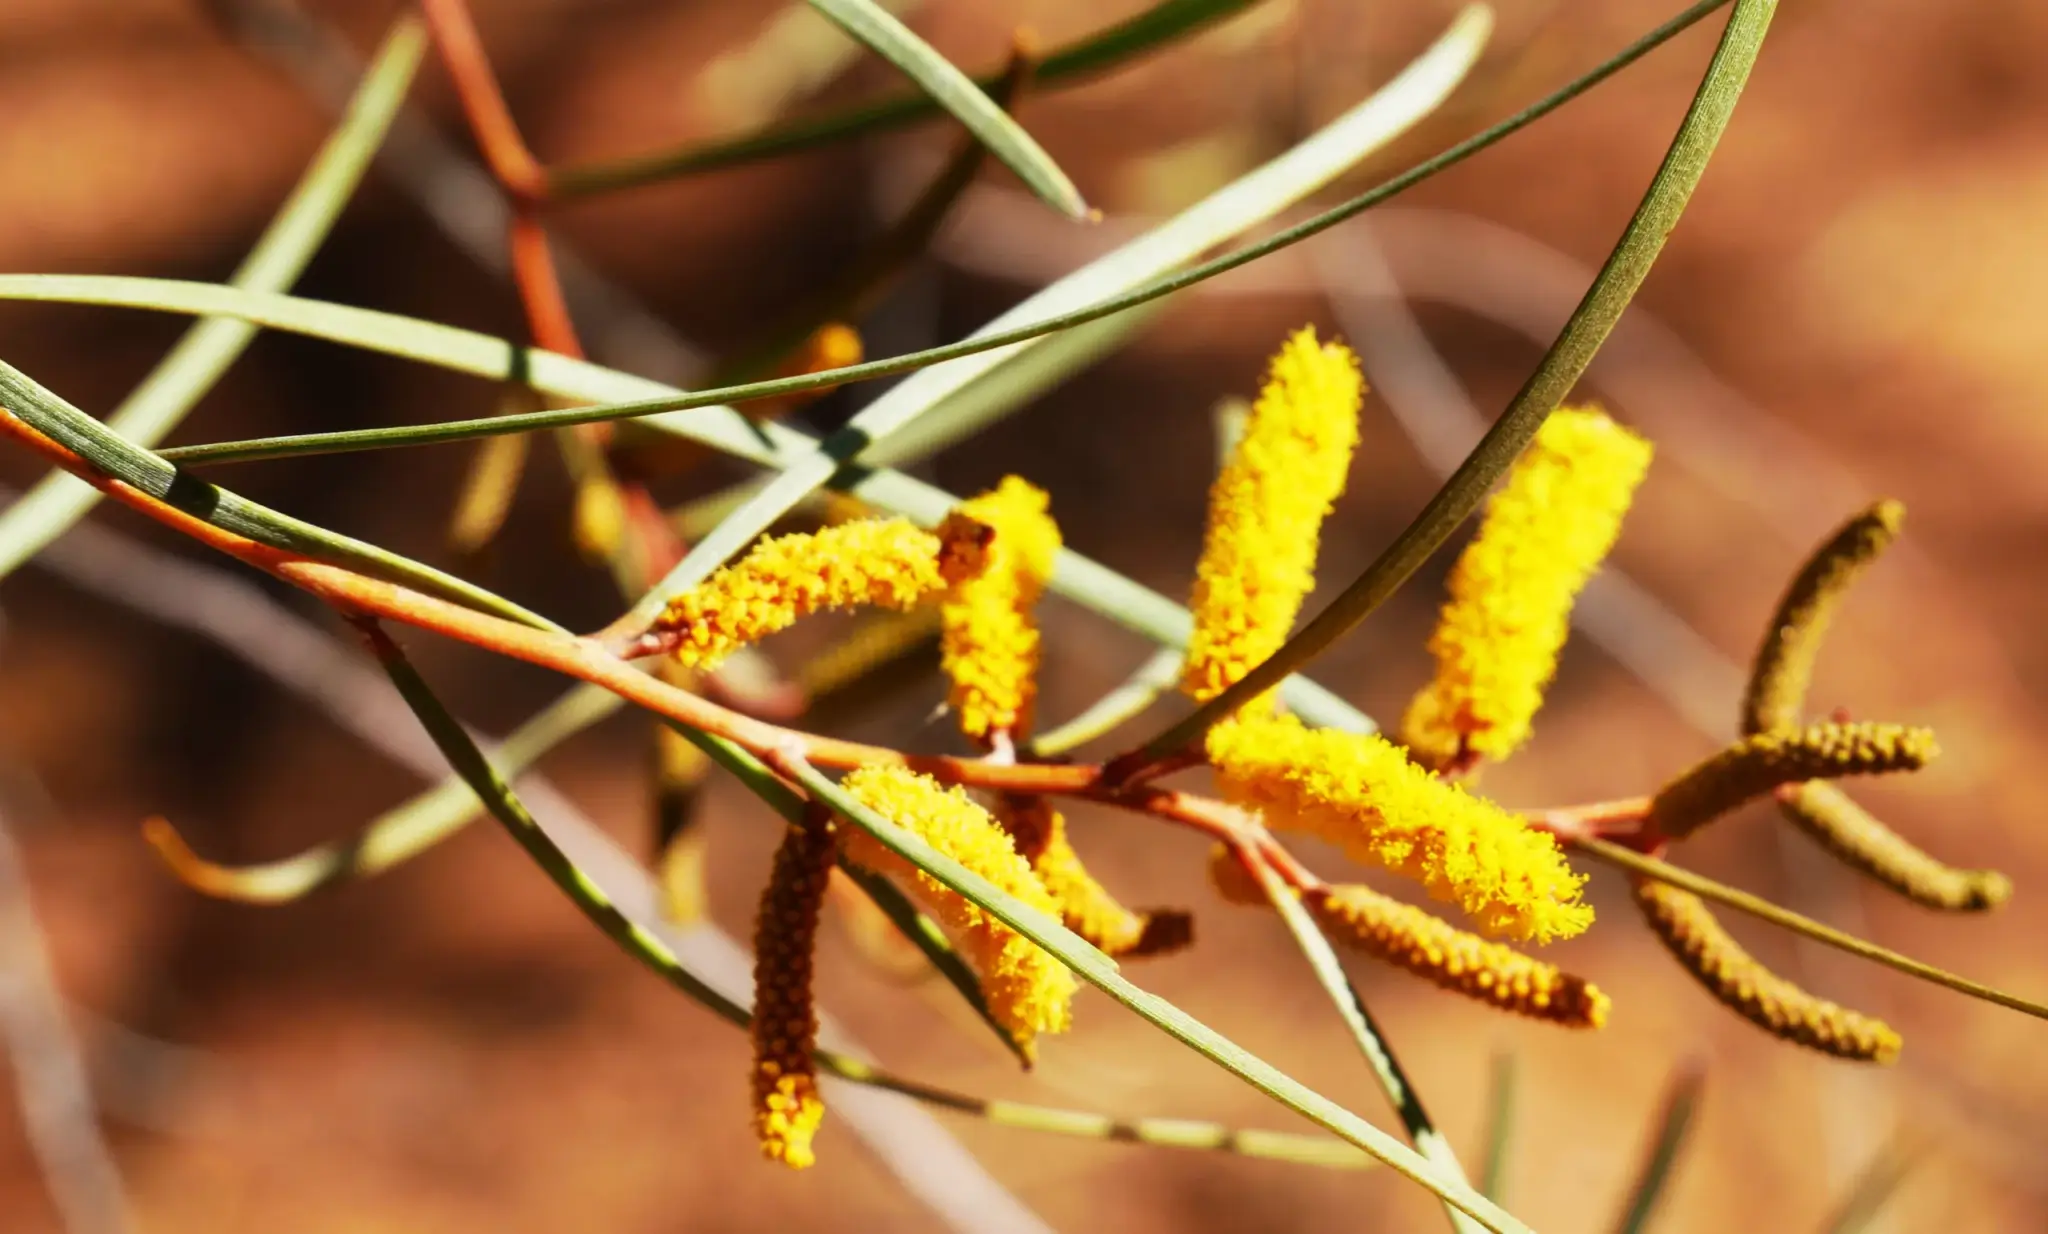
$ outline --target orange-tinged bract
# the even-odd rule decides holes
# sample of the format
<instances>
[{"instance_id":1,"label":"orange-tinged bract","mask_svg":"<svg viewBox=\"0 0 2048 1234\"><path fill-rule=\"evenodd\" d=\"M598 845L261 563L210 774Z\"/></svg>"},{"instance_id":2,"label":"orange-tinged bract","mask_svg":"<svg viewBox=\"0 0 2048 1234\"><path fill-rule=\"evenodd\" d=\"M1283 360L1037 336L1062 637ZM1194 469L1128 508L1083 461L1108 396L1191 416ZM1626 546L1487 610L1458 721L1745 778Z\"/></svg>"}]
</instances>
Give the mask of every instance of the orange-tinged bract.
<instances>
[{"instance_id":1,"label":"orange-tinged bract","mask_svg":"<svg viewBox=\"0 0 2048 1234\"><path fill-rule=\"evenodd\" d=\"M986 744L996 733L1020 732L1029 726L1040 653L1040 637L1033 611L1062 543L1058 527L1048 513L1048 495L1018 477L1009 476L995 489L960 504L959 512L994 530L983 571L950 592L942 606L942 667L953 684L950 700L964 734Z\"/></svg>"},{"instance_id":2,"label":"orange-tinged bract","mask_svg":"<svg viewBox=\"0 0 2048 1234\"><path fill-rule=\"evenodd\" d=\"M1268 379L1249 416L1241 439L1211 487L1206 534L1191 603L1194 627L1183 669L1182 689L1205 701L1222 692L1283 645L1313 584L1321 525L1342 491L1358 435L1357 419L1365 388L1355 355L1340 343L1319 343L1312 328L1292 334L1271 362Z\"/></svg>"},{"instance_id":3,"label":"orange-tinged bract","mask_svg":"<svg viewBox=\"0 0 2048 1234\"><path fill-rule=\"evenodd\" d=\"M752 1079L755 1129L765 1157L805 1169L816 1161L811 1144L824 1114L812 1057L817 1027L812 991L813 955L820 911L836 853L832 837L823 827L792 827L777 852L771 877L760 901L755 934L755 1009L750 1031L755 1057Z\"/></svg>"},{"instance_id":4,"label":"orange-tinged bract","mask_svg":"<svg viewBox=\"0 0 2048 1234\"><path fill-rule=\"evenodd\" d=\"M1672 954L1723 1004L1775 1035L1839 1057L1884 1063L1894 1062L1902 1046L1901 1036L1886 1024L1813 995L1765 968L1727 934L1700 898L1680 888L1639 878L1633 892L1647 922Z\"/></svg>"},{"instance_id":5,"label":"orange-tinged bract","mask_svg":"<svg viewBox=\"0 0 2048 1234\"><path fill-rule=\"evenodd\" d=\"M1609 998L1589 982L1504 946L1463 932L1425 911L1359 885L1343 885L1308 895L1304 900L1330 936L1441 986L1513 1013L1570 1027L1603 1028L1609 1009Z\"/></svg>"},{"instance_id":6,"label":"orange-tinged bract","mask_svg":"<svg viewBox=\"0 0 2048 1234\"><path fill-rule=\"evenodd\" d=\"M906 881L912 894L956 936L962 952L979 973L990 1012L1029 1051L1036 1035L1067 1030L1076 979L1055 957L879 843L856 825L841 828L846 853L856 862ZM871 765L854 770L841 783L846 792L871 809L922 838L933 847L1023 903L1057 919L1061 909L995 819L958 787L946 788L927 777L897 766Z\"/></svg>"},{"instance_id":7,"label":"orange-tinged bract","mask_svg":"<svg viewBox=\"0 0 2048 1234\"><path fill-rule=\"evenodd\" d=\"M979 572L988 530L970 519L955 516L933 533L902 519L860 521L762 541L742 559L717 571L700 585L674 598L654 627L676 638L676 658L687 667L710 667L734 651L788 627L805 615L825 609L870 605L906 610Z\"/></svg>"},{"instance_id":8,"label":"orange-tinged bract","mask_svg":"<svg viewBox=\"0 0 2048 1234\"><path fill-rule=\"evenodd\" d=\"M1418 881L1435 897L1457 903L1489 935L1539 943L1580 934L1592 923L1593 909L1579 900L1584 877L1571 870L1554 839L1515 816L1422 768L1381 736L1308 728L1291 716L1231 720L1211 728L1206 748L1227 797L1261 811L1271 826L1307 831L1343 848L1355 860L1373 863Z\"/></svg>"},{"instance_id":9,"label":"orange-tinged bract","mask_svg":"<svg viewBox=\"0 0 2048 1234\"><path fill-rule=\"evenodd\" d=\"M1574 599L1612 547L1653 452L1649 444L1595 410L1560 409L1552 413L1488 505L1475 538L1460 557L1449 579L1450 596L1429 646L1437 661L1436 678L1413 699L1403 721L1403 738L1418 758L1432 766L1450 766L1466 755L1504 759L1526 740L1569 631L1569 618Z\"/></svg>"}]
</instances>

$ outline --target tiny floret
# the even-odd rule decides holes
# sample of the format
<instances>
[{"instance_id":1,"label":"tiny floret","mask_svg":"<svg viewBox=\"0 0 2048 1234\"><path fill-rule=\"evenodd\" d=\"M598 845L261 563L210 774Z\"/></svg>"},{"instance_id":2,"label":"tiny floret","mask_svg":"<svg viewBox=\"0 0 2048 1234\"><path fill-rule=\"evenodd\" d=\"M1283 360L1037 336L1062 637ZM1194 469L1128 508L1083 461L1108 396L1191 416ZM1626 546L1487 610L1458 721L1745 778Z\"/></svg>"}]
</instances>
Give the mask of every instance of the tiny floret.
<instances>
[{"instance_id":1,"label":"tiny floret","mask_svg":"<svg viewBox=\"0 0 2048 1234\"><path fill-rule=\"evenodd\" d=\"M1436 767L1452 766L1468 757L1505 758L1526 740L1568 633L1572 603L1612 546L1652 455L1650 444L1597 411L1560 409L1552 413L1487 507L1478 532L1451 572L1448 601L1429 645L1437 663L1436 677L1413 699L1404 718L1403 739L1423 762Z\"/></svg>"},{"instance_id":2,"label":"tiny floret","mask_svg":"<svg viewBox=\"0 0 2048 1234\"><path fill-rule=\"evenodd\" d=\"M1020 732L1029 726L1040 653L1040 636L1033 611L1062 543L1058 527L1049 514L1047 494L1014 475L994 489L961 504L959 512L993 530L982 573L951 591L942 606L942 666L952 683L951 702L965 735L985 743L996 733Z\"/></svg>"},{"instance_id":3,"label":"tiny floret","mask_svg":"<svg viewBox=\"0 0 2048 1234\"><path fill-rule=\"evenodd\" d=\"M1571 869L1554 839L1516 816L1415 764L1400 749L1379 736L1308 728L1291 716L1226 721L1209 730L1206 749L1227 797L1261 811L1271 826L1304 831L1342 847L1354 860L1375 864L1420 882L1434 897L1455 902L1490 936L1541 942L1578 935L1591 924L1594 910L1579 899L1584 878Z\"/></svg>"},{"instance_id":4,"label":"tiny floret","mask_svg":"<svg viewBox=\"0 0 2048 1234\"><path fill-rule=\"evenodd\" d=\"M1313 584L1321 525L1342 491L1356 441L1364 384L1355 355L1340 343L1319 343L1313 329L1305 328L1291 336L1272 360L1267 382L1251 412L1241 439L1211 488L1206 534L1191 603L1195 624L1183 670L1182 689L1206 702L1235 682L1283 645Z\"/></svg>"},{"instance_id":5,"label":"tiny floret","mask_svg":"<svg viewBox=\"0 0 2048 1234\"><path fill-rule=\"evenodd\" d=\"M825 609L870 605L906 610L979 572L988 529L965 518L954 518L933 533L900 519L862 521L762 541L740 561L719 570L698 586L672 599L654 628L674 640L675 656L686 667L710 667L740 648L788 627L803 616Z\"/></svg>"},{"instance_id":6,"label":"tiny floret","mask_svg":"<svg viewBox=\"0 0 2048 1234\"><path fill-rule=\"evenodd\" d=\"M841 828L846 854L858 863L904 881L913 895L954 934L963 954L979 972L990 1013L1029 1051L1037 1034L1063 1032L1070 1026L1075 977L1060 961L989 914L892 852L857 826ZM902 767L877 764L858 768L841 782L847 793L1025 904L1057 919L1060 907L993 817L958 787L949 788Z\"/></svg>"}]
</instances>

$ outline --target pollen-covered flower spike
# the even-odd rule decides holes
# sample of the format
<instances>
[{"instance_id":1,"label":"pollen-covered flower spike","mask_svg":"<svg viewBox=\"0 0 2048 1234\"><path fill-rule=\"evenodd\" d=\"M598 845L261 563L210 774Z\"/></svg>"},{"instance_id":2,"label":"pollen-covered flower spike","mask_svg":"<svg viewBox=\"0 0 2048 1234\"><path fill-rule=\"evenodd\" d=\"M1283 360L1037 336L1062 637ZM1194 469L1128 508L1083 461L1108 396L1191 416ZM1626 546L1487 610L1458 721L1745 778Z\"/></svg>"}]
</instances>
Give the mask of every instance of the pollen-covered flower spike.
<instances>
[{"instance_id":1,"label":"pollen-covered flower spike","mask_svg":"<svg viewBox=\"0 0 2048 1234\"><path fill-rule=\"evenodd\" d=\"M1605 1025L1610 1005L1608 997L1590 982L1508 948L1461 931L1422 909L1402 903L1361 885L1342 885L1308 893L1304 901L1330 937L1450 990L1509 1012L1570 1027L1599 1028Z\"/></svg>"},{"instance_id":2,"label":"pollen-covered flower spike","mask_svg":"<svg viewBox=\"0 0 2048 1234\"><path fill-rule=\"evenodd\" d=\"M2001 906L2011 895L2011 879L1997 870L1958 869L1942 863L1887 827L1836 786L1816 781L1784 790L1779 797L1780 809L1786 818L1844 862L1925 907L1950 911L1983 911Z\"/></svg>"},{"instance_id":3,"label":"pollen-covered flower spike","mask_svg":"<svg viewBox=\"0 0 2048 1234\"><path fill-rule=\"evenodd\" d=\"M861 521L762 541L741 560L719 570L698 586L674 598L653 627L684 666L704 668L818 610L868 605L906 610L979 572L990 533L985 526L957 514L935 531L923 530L903 519Z\"/></svg>"},{"instance_id":4,"label":"pollen-covered flower spike","mask_svg":"<svg viewBox=\"0 0 2048 1234\"><path fill-rule=\"evenodd\" d=\"M844 849L853 861L905 881L911 894L956 936L964 955L980 974L990 1013L1010 1031L1029 1056L1037 1034L1063 1032L1070 1026L1075 977L1055 957L879 843L858 827L841 827ZM946 788L927 777L897 766L871 765L854 770L841 783L846 792L865 805L921 837L937 849L1022 902L1056 918L1060 907L993 817L959 788Z\"/></svg>"},{"instance_id":5,"label":"pollen-covered flower spike","mask_svg":"<svg viewBox=\"0 0 2048 1234\"><path fill-rule=\"evenodd\" d=\"M1433 896L1459 904L1488 935L1544 943L1584 932L1594 912L1579 899L1585 878L1572 870L1553 837L1410 761L1400 749L1378 736L1308 728L1291 716L1229 720L1210 729L1206 750L1228 798L1263 812L1269 825L1309 832L1342 847L1354 860L1373 863L1419 881Z\"/></svg>"},{"instance_id":6,"label":"pollen-covered flower spike","mask_svg":"<svg viewBox=\"0 0 2048 1234\"><path fill-rule=\"evenodd\" d=\"M750 1031L754 1047L752 1082L754 1123L764 1156L801 1170L815 1163L812 1141L824 1115L812 1054L818 1029L812 990L813 956L821 906L835 858L834 840L823 822L813 821L789 830L776 855L771 878L761 898L755 930L755 1009Z\"/></svg>"},{"instance_id":7,"label":"pollen-covered flower spike","mask_svg":"<svg viewBox=\"0 0 2048 1234\"><path fill-rule=\"evenodd\" d=\"M960 504L959 512L993 530L981 574L955 588L942 604L942 667L952 683L951 702L963 733L986 746L996 733L1020 732L1029 726L1040 653L1040 637L1033 611L1062 543L1059 529L1048 513L1048 495L1016 476L1008 476L992 490Z\"/></svg>"},{"instance_id":8,"label":"pollen-covered flower spike","mask_svg":"<svg viewBox=\"0 0 2048 1234\"><path fill-rule=\"evenodd\" d=\"M1064 816L1042 797L1006 798L998 817L1059 907L1061 916L1067 927L1111 957L1136 958L1164 955L1185 948L1193 943L1193 921L1190 913L1176 909L1130 910L1091 875L1067 838Z\"/></svg>"},{"instance_id":9,"label":"pollen-covered flower spike","mask_svg":"<svg viewBox=\"0 0 2048 1234\"><path fill-rule=\"evenodd\" d=\"M1321 525L1341 492L1357 440L1364 385L1355 355L1340 343L1319 343L1313 329L1305 328L1288 338L1271 362L1268 378L1233 452L1211 487L1206 534L1191 603L1194 627L1183 669L1182 689L1204 702L1223 691L1282 646L1313 583Z\"/></svg>"},{"instance_id":10,"label":"pollen-covered flower spike","mask_svg":"<svg viewBox=\"0 0 2048 1234\"><path fill-rule=\"evenodd\" d=\"M1611 549L1653 452L1650 444L1596 410L1559 409L1552 413L1487 506L1479 529L1449 575L1449 597L1428 647L1438 663L1435 679L1414 697L1404 717L1402 738L1420 761L1437 768L1453 767L1469 757L1504 759L1526 741L1568 634L1570 613L1577 595Z\"/></svg>"},{"instance_id":11,"label":"pollen-covered flower spike","mask_svg":"<svg viewBox=\"0 0 2048 1234\"><path fill-rule=\"evenodd\" d=\"M1811 994L1765 968L1728 935L1703 902L1689 891L1647 879L1636 879L1633 893L1647 923L1682 965L1724 1005L1777 1036L1845 1059L1891 1063L1903 1047L1900 1036L1884 1023Z\"/></svg>"},{"instance_id":12,"label":"pollen-covered flower spike","mask_svg":"<svg viewBox=\"0 0 2048 1234\"><path fill-rule=\"evenodd\" d=\"M1684 838L1702 826L1784 785L1843 776L1918 770L1935 756L1939 747L1928 729L1885 723L1828 723L1791 730L1778 730L1745 737L1679 776L1654 795L1647 819L1661 835L1674 839Z\"/></svg>"},{"instance_id":13,"label":"pollen-covered flower spike","mask_svg":"<svg viewBox=\"0 0 2048 1234\"><path fill-rule=\"evenodd\" d=\"M1903 504L1889 499L1877 503L1848 521L1806 561L1778 605L1754 663L1742 710L1742 731L1749 735L1797 725L1819 649L1836 609L1852 583L1897 538L1905 516Z\"/></svg>"}]
</instances>

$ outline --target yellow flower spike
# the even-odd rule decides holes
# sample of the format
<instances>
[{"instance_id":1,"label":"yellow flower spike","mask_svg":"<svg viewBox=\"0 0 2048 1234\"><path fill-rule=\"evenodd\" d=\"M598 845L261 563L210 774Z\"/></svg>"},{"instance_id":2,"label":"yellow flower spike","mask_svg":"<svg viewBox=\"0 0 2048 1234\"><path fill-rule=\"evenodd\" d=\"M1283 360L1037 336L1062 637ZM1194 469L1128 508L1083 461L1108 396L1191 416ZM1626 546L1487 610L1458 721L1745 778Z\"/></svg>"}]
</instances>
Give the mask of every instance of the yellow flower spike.
<instances>
[{"instance_id":1,"label":"yellow flower spike","mask_svg":"<svg viewBox=\"0 0 2048 1234\"><path fill-rule=\"evenodd\" d=\"M1845 1059L1893 1063L1902 1048L1902 1039L1889 1025L1811 994L1765 968L1729 936L1703 902L1690 892L1651 880L1636 879L1633 893L1647 923L1682 965L1726 1007L1777 1036Z\"/></svg>"},{"instance_id":2,"label":"yellow flower spike","mask_svg":"<svg viewBox=\"0 0 2048 1234\"><path fill-rule=\"evenodd\" d=\"M980 571L989 529L957 515L932 533L901 519L862 521L762 541L740 561L722 568L697 587L674 598L654 627L677 637L676 659L686 667L707 668L740 648L788 627L801 617L823 609L867 605L907 609Z\"/></svg>"},{"instance_id":3,"label":"yellow flower spike","mask_svg":"<svg viewBox=\"0 0 2048 1234\"><path fill-rule=\"evenodd\" d=\"M1919 770L1939 751L1931 730L1895 724L1865 723L1818 723L1799 730L1774 731L1743 738L1678 777L1655 795L1647 818L1667 838L1682 839L1709 822L1783 785L1847 775Z\"/></svg>"},{"instance_id":4,"label":"yellow flower spike","mask_svg":"<svg viewBox=\"0 0 2048 1234\"><path fill-rule=\"evenodd\" d=\"M1307 895L1305 902L1329 936L1452 991L1516 1014L1569 1027L1603 1028L1611 1005L1608 997L1591 983L1506 947L1459 930L1427 912L1392 899L1363 886L1346 885Z\"/></svg>"},{"instance_id":5,"label":"yellow flower spike","mask_svg":"<svg viewBox=\"0 0 2048 1234\"><path fill-rule=\"evenodd\" d=\"M1584 877L1571 869L1554 839L1515 816L1422 768L1380 736L1307 728L1291 716L1227 721L1209 730L1207 752L1228 798L1263 812L1269 825L1308 832L1340 846L1355 860L1376 864L1420 882L1434 897L1458 903L1489 936L1541 942L1578 935L1592 923L1593 909L1579 900Z\"/></svg>"},{"instance_id":6,"label":"yellow flower spike","mask_svg":"<svg viewBox=\"0 0 2048 1234\"><path fill-rule=\"evenodd\" d=\"M1204 702L1223 691L1283 645L1312 586L1321 526L1342 489L1357 440L1364 385L1355 355L1340 343L1319 343L1312 328L1304 328L1286 341L1271 362L1268 378L1234 451L1211 487L1204 546L1191 601L1194 627L1183 669L1182 690Z\"/></svg>"},{"instance_id":7,"label":"yellow flower spike","mask_svg":"<svg viewBox=\"0 0 2048 1234\"><path fill-rule=\"evenodd\" d=\"M1796 725L1821 643L1837 607L1852 583L1896 538L1904 521L1904 506L1895 500L1881 501L1848 521L1806 562L1781 599L1756 658L1743 705L1743 733L1754 734Z\"/></svg>"},{"instance_id":8,"label":"yellow flower spike","mask_svg":"<svg viewBox=\"0 0 2048 1234\"><path fill-rule=\"evenodd\" d=\"M1030 1053L1036 1034L1066 1031L1077 980L1056 958L856 828L843 827L842 841L851 860L906 882L908 891L957 937L962 953L979 972L990 1012ZM840 784L845 791L868 807L917 834L937 849L1020 901L1051 916L1060 916L1059 906L992 816L957 787L948 789L929 778L897 766L871 765L854 770Z\"/></svg>"},{"instance_id":9,"label":"yellow flower spike","mask_svg":"<svg viewBox=\"0 0 2048 1234\"><path fill-rule=\"evenodd\" d=\"M1449 596L1429 645L1437 664L1436 677L1412 701L1403 720L1403 742L1428 766L1449 767L1468 757L1505 758L1526 741L1567 636L1572 602L1612 547L1653 452L1650 444L1596 410L1560 409L1552 413L1486 508L1479 530L1450 573Z\"/></svg>"},{"instance_id":10,"label":"yellow flower spike","mask_svg":"<svg viewBox=\"0 0 2048 1234\"><path fill-rule=\"evenodd\" d=\"M1161 955L1185 948L1193 942L1192 917L1188 912L1172 909L1129 910L1091 875L1067 839L1064 817L1043 798L1019 798L1006 801L1000 819L1056 903L1066 926L1111 957L1136 958Z\"/></svg>"},{"instance_id":11,"label":"yellow flower spike","mask_svg":"<svg viewBox=\"0 0 2048 1234\"><path fill-rule=\"evenodd\" d=\"M997 733L1020 732L1029 726L1040 653L1040 636L1032 611L1051 572L1062 538L1048 511L1048 495L1018 477L1009 476L995 489L960 504L959 512L993 529L983 572L950 592L942 606L942 667L953 684L950 701L964 734L986 745Z\"/></svg>"},{"instance_id":12,"label":"yellow flower spike","mask_svg":"<svg viewBox=\"0 0 2048 1234\"><path fill-rule=\"evenodd\" d=\"M1834 785L1813 781L1780 794L1780 809L1786 818L1844 862L1924 907L1950 911L1983 911L2001 906L2013 890L2010 878L1995 870L1958 869L1944 864L1884 825Z\"/></svg>"},{"instance_id":13,"label":"yellow flower spike","mask_svg":"<svg viewBox=\"0 0 2048 1234\"><path fill-rule=\"evenodd\" d=\"M791 827L776 854L772 874L760 902L755 935L755 1007L750 1032L754 1047L752 1086L755 1128L765 1157L801 1170L816 1160L811 1144L824 1114L812 1057L818 1027L812 993L813 956L820 911L836 853L830 832L823 826Z\"/></svg>"}]
</instances>

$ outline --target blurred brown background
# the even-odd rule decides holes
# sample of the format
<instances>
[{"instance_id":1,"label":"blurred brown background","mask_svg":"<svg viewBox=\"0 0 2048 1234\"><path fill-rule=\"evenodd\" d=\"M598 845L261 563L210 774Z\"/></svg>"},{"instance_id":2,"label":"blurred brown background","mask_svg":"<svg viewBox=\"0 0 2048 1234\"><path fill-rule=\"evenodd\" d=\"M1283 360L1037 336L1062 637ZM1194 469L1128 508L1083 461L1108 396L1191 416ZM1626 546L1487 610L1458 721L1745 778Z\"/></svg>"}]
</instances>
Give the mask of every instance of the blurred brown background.
<instances>
[{"instance_id":1,"label":"blurred brown background","mask_svg":"<svg viewBox=\"0 0 2048 1234\"><path fill-rule=\"evenodd\" d=\"M350 831L419 783L238 661L30 567L0 592L0 794L139 1228L157 1231L940 1229L835 1119L804 1176L759 1163L745 1123L745 1038L651 979L590 930L495 829L481 826L385 877L273 911L208 902L172 883L137 839L138 819L163 812L220 860L269 859ZM2015 901L1991 918L1935 918L1845 876L1759 811L1725 822L1680 859L1917 956L2036 998L2048 997L2040 779L2048 527L2048 231L2048 10L2025 1L1788 3L1722 151L1593 393L1663 447L1617 561L1705 641L1649 654L1666 694L1725 727L1737 701L1706 652L1742 659L1804 548L1864 500L1895 494L1912 509L1909 543L1858 592L1825 657L1815 706L1938 725L1948 756L1922 777L1858 794L1942 856L2011 872ZM1609 1030L1576 1036L1488 1014L1398 974L1359 965L1360 984L1467 1162L1478 1154L1491 1058L1512 1051L1522 1080L1508 1207L1545 1231L1609 1229L1673 1069L1706 1066L1704 1110L1657 1229L1813 1231L1873 1158L1904 1141L1921 1160L1880 1229L2043 1229L2048 1026L1732 921L1766 962L1903 1030L1901 1065L1861 1071L1778 1044L1708 1001L1634 922L1620 881L1599 871L1600 927L1557 952L1617 999ZM1436 349L1491 416L1518 384L1645 186L1712 45L1714 20L1564 112L1402 199L1381 225L1185 295L1137 344L927 469L959 493L1016 469L1049 488L1072 546L1179 596L1198 546L1214 398L1249 389L1284 329L1387 323L1357 243L1374 234ZM177 0L17 0L0 7L0 269L225 278L332 122L310 79L235 33L262 6ZM867 325L872 354L953 339L1123 234L1272 155L1379 84L1441 28L1452 5L1269 0L1246 17L1129 71L1029 101L1021 115L1110 218L1100 233L1059 223L990 174L934 254ZM791 299L844 263L953 139L935 127L575 207L556 234L709 356L747 343ZM763 0L477 0L480 25L522 125L544 159L622 154L738 130L770 114L706 67L748 47L780 6ZM948 1114L946 1123L1019 1198L1061 1230L1435 1229L1443 1218L1401 1179L992 1129ZM1104 1110L1288 1127L1285 1113L1096 995L1027 1079L934 987L905 988L862 967L841 930L826 937L824 1000L883 1060L957 1088ZM1304 1080L1392 1125L1364 1070L1274 921L1211 905L1198 842L1120 817L1080 817L1079 844L1130 901L1196 904L1202 946L1132 974ZM1583 638L1571 649L1532 750L1487 778L1490 795L1530 805L1640 793L1711 747L1672 702ZM295 338L264 337L195 415L181 441L487 414L486 384ZM375 176L298 288L304 294L512 333L515 303L388 179ZM1389 172L1534 98L1665 16L1675 3L1504 1L1493 50L1448 108L1365 170ZM237 467L225 481L292 512L435 561L465 447ZM112 406L184 323L113 311L4 305L5 357L94 413ZM614 611L608 585L568 544L561 469L541 450L484 583L585 627ZM1326 578L1349 578L1427 497L1431 474L1377 400L1349 492L1327 536ZM1393 715L1420 680L1441 563L1320 663L1318 677L1377 715ZM994 63L1019 24L1056 45L1143 6L1132 0L925 1L916 26L964 64ZM622 716L561 751L545 771L617 837L644 850L646 726ZM1055 603L1045 713L1067 716L1144 658L1138 640ZM540 674L414 637L423 665L477 725L501 733L557 689ZM742 792L719 784L709 800L716 919L743 935L775 828ZM0 1230L63 1229L10 1104L0 1118ZM948 743L931 678L849 721L846 730L914 745ZM367 50L400 6L335 0L304 11ZM895 89L887 67L861 59L799 108ZM413 96L445 133L459 134L444 76L430 65ZM845 392L805 413L827 424L869 394ZM133 517L94 520L169 546ZM10 456L0 476L19 487L36 471Z\"/></svg>"}]
</instances>

